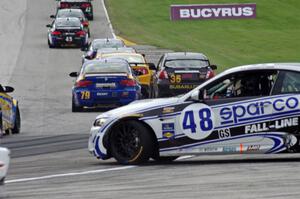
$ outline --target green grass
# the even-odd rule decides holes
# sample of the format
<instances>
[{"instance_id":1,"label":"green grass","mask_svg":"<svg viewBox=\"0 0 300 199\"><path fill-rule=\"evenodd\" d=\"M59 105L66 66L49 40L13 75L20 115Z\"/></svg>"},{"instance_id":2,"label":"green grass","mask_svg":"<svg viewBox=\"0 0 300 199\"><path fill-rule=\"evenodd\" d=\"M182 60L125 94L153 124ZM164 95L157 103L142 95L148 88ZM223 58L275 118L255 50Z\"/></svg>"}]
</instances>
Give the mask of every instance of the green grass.
<instances>
[{"instance_id":1,"label":"green grass","mask_svg":"<svg viewBox=\"0 0 300 199\"><path fill-rule=\"evenodd\" d=\"M106 0L106 2L113 26L117 34L125 38L140 44L154 45L159 47L171 49L178 51L190 51L201 52L207 55L211 61L219 66L219 71L229 67L246 64L269 62L300 62L300 0L195 0ZM170 21L169 6L173 4L232 3L235 2L250 3L257 2L257 19L227 20L214 20L178 21L174 22Z\"/></svg>"}]
</instances>

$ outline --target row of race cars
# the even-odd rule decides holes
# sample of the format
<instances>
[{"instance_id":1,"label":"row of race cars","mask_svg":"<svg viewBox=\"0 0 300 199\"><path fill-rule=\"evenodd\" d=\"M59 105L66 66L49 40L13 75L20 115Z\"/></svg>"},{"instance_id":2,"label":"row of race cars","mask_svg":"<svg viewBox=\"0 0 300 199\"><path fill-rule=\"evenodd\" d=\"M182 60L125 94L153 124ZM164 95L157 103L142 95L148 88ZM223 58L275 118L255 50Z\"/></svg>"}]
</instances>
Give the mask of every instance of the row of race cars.
<instances>
[{"instance_id":1,"label":"row of race cars","mask_svg":"<svg viewBox=\"0 0 300 199\"><path fill-rule=\"evenodd\" d=\"M88 19L93 21L93 7L91 1L93 0L57 0L57 11L56 15L49 16L52 18L59 18L50 25L46 25L49 27L48 40L49 47L53 48L64 43L61 38L63 36L67 36L67 39L63 38L67 41L73 42L73 38L76 43L81 46L86 45L87 39L90 33L89 30L89 23ZM17 100L8 94L14 91L14 87L0 85L0 140L3 135L13 133L11 134L16 134L20 133L21 125L21 120L19 108ZM0 185L4 184L5 179L9 165L10 159L10 151L6 148L0 147ZM71 16L76 18L72 18L65 20L60 20L60 18L71 15L70 13L64 12L67 10L60 11L67 8L73 8ZM64 24L69 24L69 26L75 26L72 31L65 31L63 27L60 31L60 28Z\"/></svg>"},{"instance_id":2,"label":"row of race cars","mask_svg":"<svg viewBox=\"0 0 300 199\"><path fill-rule=\"evenodd\" d=\"M88 146L89 151L97 158L105 160L112 157L122 164L138 164L147 162L151 158L158 161L171 161L182 155L217 154L259 154L299 152L300 128L299 122L300 112L300 63L271 63L241 66L229 69L215 76L216 66L211 64L207 57L201 53L179 52L162 54L157 65L147 62L144 55L137 52L132 48L126 46L122 40L103 38L87 42L80 46L85 53L82 57L82 66L79 72L73 72L69 75L76 78L72 91L72 111L76 112L95 107L106 108L120 107L100 114L95 120L91 128ZM70 35L65 35L62 45L70 46L75 39L66 39ZM54 24L58 21L76 21L72 17L56 18ZM88 30L81 25L82 31L89 35ZM72 26L65 26L66 32L72 30ZM73 12L72 8L68 8L67 12Z\"/></svg>"}]
</instances>

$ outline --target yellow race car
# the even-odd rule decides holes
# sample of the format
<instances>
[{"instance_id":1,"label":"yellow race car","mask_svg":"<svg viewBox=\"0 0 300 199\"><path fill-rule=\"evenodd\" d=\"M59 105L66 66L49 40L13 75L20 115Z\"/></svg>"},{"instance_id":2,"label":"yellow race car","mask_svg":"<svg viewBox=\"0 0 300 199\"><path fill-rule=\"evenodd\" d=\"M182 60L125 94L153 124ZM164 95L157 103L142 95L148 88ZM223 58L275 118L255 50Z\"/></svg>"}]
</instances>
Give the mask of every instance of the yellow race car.
<instances>
[{"instance_id":1,"label":"yellow race car","mask_svg":"<svg viewBox=\"0 0 300 199\"><path fill-rule=\"evenodd\" d=\"M147 62L144 55L142 54L130 52L129 53L125 52L127 53L102 53L100 58L108 58L108 57L112 58L116 58L125 59L130 65L138 79L142 87L142 92L143 98L150 98L154 97L154 93L155 93L153 85L154 80L155 76L156 66L152 63L147 63Z\"/></svg>"},{"instance_id":2,"label":"yellow race car","mask_svg":"<svg viewBox=\"0 0 300 199\"><path fill-rule=\"evenodd\" d=\"M7 134L11 133L16 134L20 133L21 125L21 120L20 113L17 100L15 100L15 99L6 93L14 92L14 88L9 86L1 86L0 84L0 135Z\"/></svg>"}]
</instances>

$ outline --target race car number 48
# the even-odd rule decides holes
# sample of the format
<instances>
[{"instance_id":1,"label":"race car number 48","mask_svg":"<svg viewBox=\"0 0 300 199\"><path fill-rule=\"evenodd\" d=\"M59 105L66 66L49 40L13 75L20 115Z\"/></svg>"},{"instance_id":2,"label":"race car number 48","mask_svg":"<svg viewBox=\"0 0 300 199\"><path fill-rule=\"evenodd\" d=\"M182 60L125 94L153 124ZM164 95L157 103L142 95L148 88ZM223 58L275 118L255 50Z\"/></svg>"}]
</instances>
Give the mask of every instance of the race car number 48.
<instances>
[{"instance_id":1,"label":"race car number 48","mask_svg":"<svg viewBox=\"0 0 300 199\"><path fill-rule=\"evenodd\" d=\"M209 136L213 130L214 128L214 121L215 119L213 111L207 105L203 104L192 104L185 108L182 112L180 116L180 122L183 133L189 137L196 140L200 140L205 138Z\"/></svg>"}]
</instances>

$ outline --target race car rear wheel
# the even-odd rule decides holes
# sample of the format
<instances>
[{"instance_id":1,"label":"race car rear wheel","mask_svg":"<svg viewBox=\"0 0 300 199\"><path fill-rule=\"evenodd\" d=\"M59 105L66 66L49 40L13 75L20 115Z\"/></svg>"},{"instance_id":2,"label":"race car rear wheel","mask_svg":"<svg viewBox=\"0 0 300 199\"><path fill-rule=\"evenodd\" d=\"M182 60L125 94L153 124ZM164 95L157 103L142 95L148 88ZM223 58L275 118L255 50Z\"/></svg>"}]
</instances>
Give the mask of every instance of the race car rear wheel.
<instances>
[{"instance_id":1,"label":"race car rear wheel","mask_svg":"<svg viewBox=\"0 0 300 199\"><path fill-rule=\"evenodd\" d=\"M48 39L48 44L49 48L54 48L54 45L51 44L49 40Z\"/></svg>"},{"instance_id":2,"label":"race car rear wheel","mask_svg":"<svg viewBox=\"0 0 300 199\"><path fill-rule=\"evenodd\" d=\"M12 133L15 134L19 134L21 129L21 120L19 108L18 106L16 109L16 114L14 124L14 128L12 129Z\"/></svg>"},{"instance_id":3,"label":"race car rear wheel","mask_svg":"<svg viewBox=\"0 0 300 199\"><path fill-rule=\"evenodd\" d=\"M154 146L153 145L154 141L150 133L146 127L141 123L137 121L132 120L128 121L124 121L115 126L112 130L110 138L110 147L112 156L121 164L139 164L147 162L152 154Z\"/></svg>"},{"instance_id":4,"label":"race car rear wheel","mask_svg":"<svg viewBox=\"0 0 300 199\"><path fill-rule=\"evenodd\" d=\"M1 180L0 178L0 185L4 185L5 179L5 178L4 176Z\"/></svg>"},{"instance_id":5,"label":"race car rear wheel","mask_svg":"<svg viewBox=\"0 0 300 199\"><path fill-rule=\"evenodd\" d=\"M72 112L82 112L83 111L83 107L79 106L76 106L74 99L74 97L72 97Z\"/></svg>"}]
</instances>

